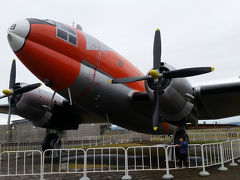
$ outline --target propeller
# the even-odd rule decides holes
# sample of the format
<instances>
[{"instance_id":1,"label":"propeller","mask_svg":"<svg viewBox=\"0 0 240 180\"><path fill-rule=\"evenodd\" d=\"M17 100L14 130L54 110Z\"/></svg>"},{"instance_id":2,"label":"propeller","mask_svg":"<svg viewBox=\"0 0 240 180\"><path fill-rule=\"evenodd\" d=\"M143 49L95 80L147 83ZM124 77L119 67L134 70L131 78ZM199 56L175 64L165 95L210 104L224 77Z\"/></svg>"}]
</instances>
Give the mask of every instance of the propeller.
<instances>
[{"instance_id":1,"label":"propeller","mask_svg":"<svg viewBox=\"0 0 240 180\"><path fill-rule=\"evenodd\" d=\"M9 133L10 127L11 113L11 109L15 104L16 103L12 100L14 99L16 95L20 95L26 93L35 89L41 86L43 84L41 83L30 84L23 87L17 87L16 78L16 63L15 59L13 59L10 73L9 88L10 89L6 89L2 90L2 91L4 95L2 96L0 96L0 99L2 99L6 97L8 97L9 112L8 113L7 129L7 133Z\"/></svg>"},{"instance_id":2,"label":"propeller","mask_svg":"<svg viewBox=\"0 0 240 180\"><path fill-rule=\"evenodd\" d=\"M153 66L152 70L150 70L149 74L145 76L129 77L120 78L111 80L110 83L115 84L121 84L135 82L145 80L153 80L153 92L154 96L153 103L153 112L152 116L153 128L155 132L158 128L159 107L159 93L163 90L161 86L161 79L181 78L194 76L203 74L208 73L214 70L214 68L210 67L204 67L186 68L175 70L169 71L165 71L161 72L160 70L162 65L161 62L161 50L162 52L161 43L161 39L160 30L156 28L153 47Z\"/></svg>"}]
</instances>

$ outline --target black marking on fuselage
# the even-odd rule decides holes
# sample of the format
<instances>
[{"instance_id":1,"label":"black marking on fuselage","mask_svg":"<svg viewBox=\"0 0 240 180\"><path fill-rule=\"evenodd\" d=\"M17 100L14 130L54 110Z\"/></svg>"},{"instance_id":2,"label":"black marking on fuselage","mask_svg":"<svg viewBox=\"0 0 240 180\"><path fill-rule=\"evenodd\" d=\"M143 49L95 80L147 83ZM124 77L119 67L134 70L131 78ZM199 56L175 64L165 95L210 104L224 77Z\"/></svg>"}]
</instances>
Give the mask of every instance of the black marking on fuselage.
<instances>
[{"instance_id":1,"label":"black marking on fuselage","mask_svg":"<svg viewBox=\"0 0 240 180\"><path fill-rule=\"evenodd\" d=\"M30 25L29 30L27 35L24 41L24 43L20 49L16 51L13 52L18 52L22 50L25 45L27 39L31 31L31 23L29 21ZM27 18L27 20L28 20L28 19Z\"/></svg>"},{"instance_id":2,"label":"black marking on fuselage","mask_svg":"<svg viewBox=\"0 0 240 180\"><path fill-rule=\"evenodd\" d=\"M47 22L47 21L42 20L34 18L27 18L27 20L28 20L30 24L43 24L47 25L56 26L52 24Z\"/></svg>"}]
</instances>

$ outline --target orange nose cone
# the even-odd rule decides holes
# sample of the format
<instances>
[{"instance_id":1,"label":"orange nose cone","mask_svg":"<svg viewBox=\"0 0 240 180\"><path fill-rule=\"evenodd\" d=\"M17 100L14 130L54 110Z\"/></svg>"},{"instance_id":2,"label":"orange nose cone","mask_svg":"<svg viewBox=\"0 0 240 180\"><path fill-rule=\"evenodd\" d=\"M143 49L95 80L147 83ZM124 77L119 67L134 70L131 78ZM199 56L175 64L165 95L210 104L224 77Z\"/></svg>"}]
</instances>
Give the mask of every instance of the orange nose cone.
<instances>
[{"instance_id":1,"label":"orange nose cone","mask_svg":"<svg viewBox=\"0 0 240 180\"><path fill-rule=\"evenodd\" d=\"M66 56L59 52L55 51L31 41L27 40L24 46L24 48L20 51L15 53L24 65L35 75L43 82L47 79L51 81L53 86L51 88L56 91L65 89L72 85L75 80L76 80L78 75L80 71L80 63L67 56Z\"/></svg>"}]
</instances>

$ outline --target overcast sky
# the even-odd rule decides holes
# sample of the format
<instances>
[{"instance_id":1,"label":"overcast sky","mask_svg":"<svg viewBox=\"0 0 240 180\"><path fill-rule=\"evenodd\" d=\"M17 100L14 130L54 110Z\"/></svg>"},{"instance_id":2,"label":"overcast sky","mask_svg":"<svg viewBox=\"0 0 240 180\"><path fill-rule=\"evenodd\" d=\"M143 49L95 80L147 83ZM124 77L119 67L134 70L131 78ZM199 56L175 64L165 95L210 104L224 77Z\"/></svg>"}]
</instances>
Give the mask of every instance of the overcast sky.
<instances>
[{"instance_id":1,"label":"overcast sky","mask_svg":"<svg viewBox=\"0 0 240 180\"><path fill-rule=\"evenodd\" d=\"M94 36L114 49L145 73L152 67L152 51L154 32L157 27L160 28L162 37L162 60L178 68L201 66L212 66L216 68L215 72L197 77L189 78L190 82L195 85L226 82L239 81L240 69L240 0L147 0L143 1L137 0L87 0L83 1L71 0L43 0L39 1L25 0L1 1L0 12L1 21L0 30L0 89L8 88L9 74L11 61L15 56L10 47L7 40L6 32L8 28L14 21L25 18L31 17L43 19L51 19L71 25L73 21L81 25L84 31ZM39 81L17 60L17 81L31 83ZM0 115L0 119L6 119L6 116ZM1 103L6 103L6 100L1 100Z\"/></svg>"}]
</instances>

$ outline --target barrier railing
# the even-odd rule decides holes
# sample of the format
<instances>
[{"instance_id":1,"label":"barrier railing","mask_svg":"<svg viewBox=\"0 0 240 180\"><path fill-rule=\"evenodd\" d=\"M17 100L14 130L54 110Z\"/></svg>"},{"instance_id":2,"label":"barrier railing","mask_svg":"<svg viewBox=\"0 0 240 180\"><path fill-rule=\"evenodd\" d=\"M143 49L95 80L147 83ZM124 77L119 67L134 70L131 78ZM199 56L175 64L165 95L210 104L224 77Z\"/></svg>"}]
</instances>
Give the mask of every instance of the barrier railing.
<instances>
[{"instance_id":1,"label":"barrier railing","mask_svg":"<svg viewBox=\"0 0 240 180\"><path fill-rule=\"evenodd\" d=\"M83 174L84 170L84 164L85 150L81 149L50 149L52 150L48 150L44 151L43 156L43 173L44 175L53 174Z\"/></svg>"},{"instance_id":2,"label":"barrier railing","mask_svg":"<svg viewBox=\"0 0 240 180\"><path fill-rule=\"evenodd\" d=\"M166 167L164 162L166 161L164 154L165 152L165 147L163 146L132 146L134 147L129 147L126 149L128 160L128 171L133 171L140 170L138 171L145 170L164 170Z\"/></svg>"},{"instance_id":3,"label":"barrier railing","mask_svg":"<svg viewBox=\"0 0 240 180\"><path fill-rule=\"evenodd\" d=\"M43 175L42 166L43 168L42 159L42 152L37 150L32 150L30 151L7 151L0 153L0 177L7 176L30 176L28 175L35 176L40 176L40 179L43 179Z\"/></svg>"},{"instance_id":4,"label":"barrier railing","mask_svg":"<svg viewBox=\"0 0 240 180\"><path fill-rule=\"evenodd\" d=\"M62 148L66 149L69 148L83 148L104 145L118 144L132 142L146 142L152 141L162 143L162 142L169 143L171 138L167 135L150 135L137 133L133 133L131 134L110 135L108 136L95 136L79 137L76 139L69 139L65 140L63 137L62 142ZM199 133L201 132L198 132L194 133L188 133L189 138L190 142L199 141L203 142L206 141L224 141L238 139L239 137L239 132L205 132ZM31 142L1 142L0 145L0 152L7 151L32 150L31 149L37 150L41 150L41 146L42 142L40 141L33 141Z\"/></svg>"},{"instance_id":5,"label":"barrier railing","mask_svg":"<svg viewBox=\"0 0 240 180\"><path fill-rule=\"evenodd\" d=\"M0 177L7 176L28 176L26 175L39 176L41 180L46 175L71 174L82 174L82 180L90 179L86 176L90 173L119 172L124 172L122 179L132 179L128 172L139 171L145 171L162 170L167 172L163 177L165 179L173 178L170 171L180 168L202 168L202 170L199 174L203 176L209 175L205 168L217 165L221 165L219 169L221 171L226 171L225 163L231 162L229 166L236 166L235 160L240 157L240 140L232 140L232 141L204 144L190 144L188 148L188 153L186 163L180 160L179 147L172 145L140 146L133 146L126 149L120 147L90 148L86 150L80 148L74 149L53 149L42 152L37 150L21 151L7 151L0 153Z\"/></svg>"},{"instance_id":6,"label":"barrier railing","mask_svg":"<svg viewBox=\"0 0 240 180\"><path fill-rule=\"evenodd\" d=\"M115 172L124 171L125 163L125 149L121 147L111 147L109 148L90 148L86 150L87 162L87 173L98 172Z\"/></svg>"},{"instance_id":7,"label":"barrier railing","mask_svg":"<svg viewBox=\"0 0 240 180\"><path fill-rule=\"evenodd\" d=\"M239 139L239 132L193 132L195 133L191 132L192 133L188 132L189 139L192 141L221 141L230 140Z\"/></svg>"}]
</instances>

